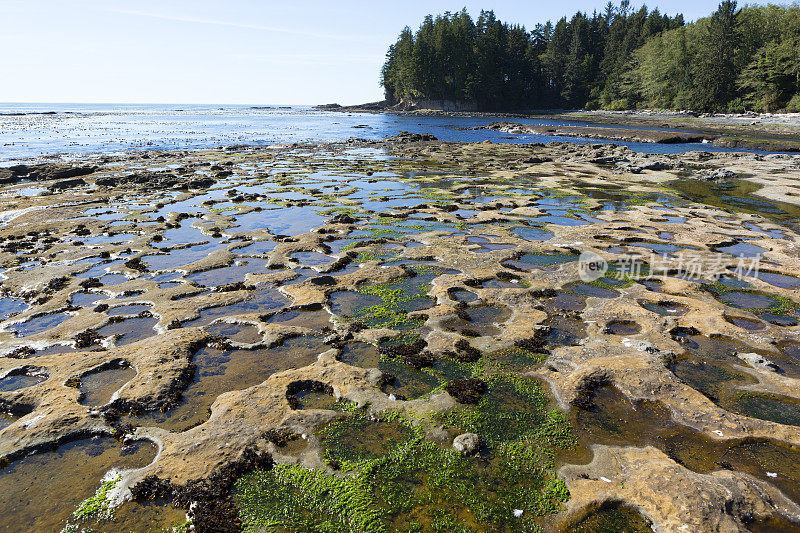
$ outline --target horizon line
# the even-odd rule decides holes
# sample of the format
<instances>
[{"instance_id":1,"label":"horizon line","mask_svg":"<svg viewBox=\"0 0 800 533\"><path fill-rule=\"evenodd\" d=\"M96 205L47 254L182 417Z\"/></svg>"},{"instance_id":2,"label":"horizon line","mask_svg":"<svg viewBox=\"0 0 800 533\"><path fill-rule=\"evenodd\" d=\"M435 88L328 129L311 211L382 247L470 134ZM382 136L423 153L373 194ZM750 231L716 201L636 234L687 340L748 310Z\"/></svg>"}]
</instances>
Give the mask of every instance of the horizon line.
<instances>
[{"instance_id":1,"label":"horizon line","mask_svg":"<svg viewBox=\"0 0 800 533\"><path fill-rule=\"evenodd\" d=\"M319 103L229 103L221 102L178 102L160 101L156 102L144 101L69 101L43 100L0 100L0 105L9 104L48 104L71 105L172 105L192 105L215 106L235 106L272 107L278 106L287 107L301 107L306 106L327 105ZM329 104L335 102L326 102Z\"/></svg>"}]
</instances>

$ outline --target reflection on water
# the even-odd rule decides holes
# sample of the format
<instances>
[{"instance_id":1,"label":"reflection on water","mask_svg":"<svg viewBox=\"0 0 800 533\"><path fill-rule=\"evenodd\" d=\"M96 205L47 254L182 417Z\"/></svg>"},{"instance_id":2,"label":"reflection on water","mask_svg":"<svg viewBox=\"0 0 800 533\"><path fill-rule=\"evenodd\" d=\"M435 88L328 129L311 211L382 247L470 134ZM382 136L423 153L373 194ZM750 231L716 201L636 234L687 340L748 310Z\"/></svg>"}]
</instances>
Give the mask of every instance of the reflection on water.
<instances>
[{"instance_id":1,"label":"reflection on water","mask_svg":"<svg viewBox=\"0 0 800 533\"><path fill-rule=\"evenodd\" d=\"M678 191L687 199L703 204L739 212L759 214L779 224L794 227L792 221L800 218L800 206L771 200L753 195L762 186L758 184L744 180L731 180L723 182L713 182L693 180L670 181L669 185Z\"/></svg>"},{"instance_id":2,"label":"reflection on water","mask_svg":"<svg viewBox=\"0 0 800 533\"><path fill-rule=\"evenodd\" d=\"M225 392L244 389L261 383L274 373L284 370L305 366L314 362L319 354L330 348L322 343L323 338L316 336L290 338L274 348L249 350L234 350L224 351L208 347L200 350L193 358L196 369L194 379L183 393L181 402L175 407L165 412L158 412L122 418L125 423L131 423L137 426L157 426L173 431L184 431L201 423L208 419L210 407L219 395Z\"/></svg>"},{"instance_id":3,"label":"reflection on water","mask_svg":"<svg viewBox=\"0 0 800 533\"><path fill-rule=\"evenodd\" d=\"M767 439L713 439L687 427L676 424L672 419L668 409L661 404L643 401L632 404L617 388L603 387L595 391L590 405L584 408L574 407L569 415L580 443L578 449L564 453L560 460L569 463L584 463L591 460L591 452L588 447L589 442L615 446L654 446L688 469L701 473L707 473L722 469L731 469L747 473L761 480L774 485L796 502L800 502L800 471L796 467L800 458L800 448Z\"/></svg>"},{"instance_id":4,"label":"reflection on water","mask_svg":"<svg viewBox=\"0 0 800 533\"><path fill-rule=\"evenodd\" d=\"M377 140L404 131L415 133L430 133L442 140L476 142L487 140L500 143L561 142L598 144L599 140L528 134L511 134L490 130L473 130L469 128L486 125L502 117L455 117L391 116L382 114L340 113L314 110L304 105L287 108L255 109L247 106L140 104L4 104L0 105L0 112L8 113L57 111L57 115L2 116L0 123L0 145L4 146L3 159L26 158L55 153L78 153L149 149L153 150L214 148L227 144L239 144L244 139L255 145L309 141L329 142L346 140L357 133L358 137ZM678 153L690 150L723 151L742 151L742 149L725 149L706 144L618 143L639 152L652 153ZM583 123L541 119L513 118L514 122L550 125L588 125Z\"/></svg>"},{"instance_id":5,"label":"reflection on water","mask_svg":"<svg viewBox=\"0 0 800 533\"><path fill-rule=\"evenodd\" d=\"M146 441L123 447L115 440L108 438L91 438L64 444L52 452L45 452L29 456L14 462L0 471L0 492L3 496L0 500L0 531L16 532L20 531L50 533L60 530L73 511L82 500L94 494L104 475L111 468L136 468L146 466L155 457L156 447Z\"/></svg>"}]
</instances>

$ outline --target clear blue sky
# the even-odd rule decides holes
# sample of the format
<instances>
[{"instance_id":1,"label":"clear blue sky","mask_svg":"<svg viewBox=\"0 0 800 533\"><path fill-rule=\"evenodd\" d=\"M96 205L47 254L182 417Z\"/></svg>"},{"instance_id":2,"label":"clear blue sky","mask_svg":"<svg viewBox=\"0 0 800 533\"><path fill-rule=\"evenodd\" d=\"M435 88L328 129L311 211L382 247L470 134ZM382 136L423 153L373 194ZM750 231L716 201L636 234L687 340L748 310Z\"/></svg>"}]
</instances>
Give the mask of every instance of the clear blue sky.
<instances>
[{"instance_id":1,"label":"clear blue sky","mask_svg":"<svg viewBox=\"0 0 800 533\"><path fill-rule=\"evenodd\" d=\"M521 0L486 2L399 0L390 1L342 0L317 1L303 0L136 0L0 0L0 48L0 102L95 102L309 104L335 102L350 104L378 100L383 96L377 80L386 49L406 24L415 29L426 14L460 10L464 5L476 17L481 8L493 9L500 19L532 27L537 23L582 11L602 10L605 0L563 0L556 2ZM718 0L679 0L647 4L669 13L683 12L689 21L715 10Z\"/></svg>"}]
</instances>

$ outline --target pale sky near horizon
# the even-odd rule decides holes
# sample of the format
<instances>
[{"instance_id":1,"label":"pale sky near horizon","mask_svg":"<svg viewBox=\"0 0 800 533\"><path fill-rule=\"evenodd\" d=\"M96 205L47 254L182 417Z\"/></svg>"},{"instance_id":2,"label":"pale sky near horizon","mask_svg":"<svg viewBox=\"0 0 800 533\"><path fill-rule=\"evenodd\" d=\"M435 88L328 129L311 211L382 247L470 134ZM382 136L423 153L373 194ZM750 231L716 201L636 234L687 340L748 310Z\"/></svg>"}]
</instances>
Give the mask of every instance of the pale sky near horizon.
<instances>
[{"instance_id":1,"label":"pale sky near horizon","mask_svg":"<svg viewBox=\"0 0 800 533\"><path fill-rule=\"evenodd\" d=\"M5 52L0 57L0 102L41 102L277 104L360 103L382 99L378 76L386 50L406 24L415 30L426 14L460 10L465 5L475 19L481 9L493 9L500 20L532 26L580 11L602 10L606 0L563 0L559 2L409 0L386 2L358 0L321 1L193 0L71 0L0 0L0 45ZM646 3L670 14L681 12L690 21L714 11L719 0L676 0ZM771 3L790 4L788 0L775 0ZM632 1L637 8L644 2Z\"/></svg>"}]
</instances>

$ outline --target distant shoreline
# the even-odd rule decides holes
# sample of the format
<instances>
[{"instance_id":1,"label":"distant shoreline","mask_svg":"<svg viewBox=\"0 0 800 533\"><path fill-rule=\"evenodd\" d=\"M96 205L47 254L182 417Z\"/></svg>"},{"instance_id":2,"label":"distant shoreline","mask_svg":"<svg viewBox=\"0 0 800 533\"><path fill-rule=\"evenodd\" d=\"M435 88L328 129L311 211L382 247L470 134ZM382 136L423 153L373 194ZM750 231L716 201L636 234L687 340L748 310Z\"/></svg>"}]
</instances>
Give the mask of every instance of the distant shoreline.
<instances>
[{"instance_id":1,"label":"distant shoreline","mask_svg":"<svg viewBox=\"0 0 800 533\"><path fill-rule=\"evenodd\" d=\"M504 112L456 111L440 109L407 109L389 106L383 101L353 106L339 106L335 104L315 106L317 110L350 113L366 113L408 116L441 116L490 118L494 117L528 119L557 120L602 125L606 131L620 129L618 133L609 137L605 136L597 137L611 140L615 137L625 137L625 127L674 129L683 130L713 139L714 145L732 148L743 148L770 151L800 152L800 113L764 113L726 114L700 113L687 111L647 110L609 111L567 110L539 110Z\"/></svg>"}]
</instances>

